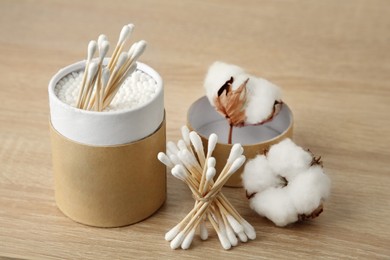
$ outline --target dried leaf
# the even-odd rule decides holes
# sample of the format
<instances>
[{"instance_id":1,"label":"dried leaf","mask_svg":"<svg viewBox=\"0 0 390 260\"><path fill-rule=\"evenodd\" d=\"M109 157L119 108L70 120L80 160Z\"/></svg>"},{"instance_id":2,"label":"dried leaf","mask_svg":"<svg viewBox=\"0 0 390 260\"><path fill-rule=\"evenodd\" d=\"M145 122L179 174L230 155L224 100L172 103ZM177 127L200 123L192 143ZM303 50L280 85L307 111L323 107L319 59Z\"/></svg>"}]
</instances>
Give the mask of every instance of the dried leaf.
<instances>
[{"instance_id":1,"label":"dried leaf","mask_svg":"<svg viewBox=\"0 0 390 260\"><path fill-rule=\"evenodd\" d=\"M229 80L219 89L218 94L215 98L214 102L217 111L223 115L228 121L230 125L235 126L244 126L246 117L245 114L245 107L247 99L247 94L246 85L249 80L249 78L241 84L239 88L235 90L232 90L233 77Z\"/></svg>"}]
</instances>

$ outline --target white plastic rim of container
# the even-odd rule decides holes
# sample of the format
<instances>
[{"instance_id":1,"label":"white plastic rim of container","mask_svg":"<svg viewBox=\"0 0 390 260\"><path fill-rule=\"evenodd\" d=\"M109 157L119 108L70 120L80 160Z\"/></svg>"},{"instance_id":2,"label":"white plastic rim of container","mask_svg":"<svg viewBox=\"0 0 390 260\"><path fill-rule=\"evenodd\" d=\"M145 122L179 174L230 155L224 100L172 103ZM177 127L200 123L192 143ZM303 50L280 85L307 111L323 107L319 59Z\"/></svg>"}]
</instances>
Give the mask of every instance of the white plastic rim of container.
<instances>
[{"instance_id":1,"label":"white plastic rim of container","mask_svg":"<svg viewBox=\"0 0 390 260\"><path fill-rule=\"evenodd\" d=\"M251 125L243 127L235 127L233 131L233 143L240 143L243 145L252 145L271 141L276 138L286 133L292 126L293 118L291 111L287 105L283 104L282 108L278 115L271 121L261 125ZM195 131L202 136L207 139L211 133L216 133L219 137L219 143L227 144L227 139L229 128L228 121L212 107L207 98L204 96L193 103L188 112L188 122Z\"/></svg>"},{"instance_id":2,"label":"white plastic rim of container","mask_svg":"<svg viewBox=\"0 0 390 260\"><path fill-rule=\"evenodd\" d=\"M71 106L61 101L56 95L54 90L58 82L64 77L70 73L76 71L84 70L86 61L81 61L70 65L58 71L51 80L48 87L50 108L50 118L53 128L66 138L79 143L94 146L111 146L124 144L136 141L144 138L155 132L162 123L164 116L164 103L163 82L161 77L154 69L143 63L137 62L137 69L151 76L157 82L157 90L155 96L149 101L137 108L117 111L102 112L82 110ZM108 58L103 62L107 64Z\"/></svg>"}]
</instances>

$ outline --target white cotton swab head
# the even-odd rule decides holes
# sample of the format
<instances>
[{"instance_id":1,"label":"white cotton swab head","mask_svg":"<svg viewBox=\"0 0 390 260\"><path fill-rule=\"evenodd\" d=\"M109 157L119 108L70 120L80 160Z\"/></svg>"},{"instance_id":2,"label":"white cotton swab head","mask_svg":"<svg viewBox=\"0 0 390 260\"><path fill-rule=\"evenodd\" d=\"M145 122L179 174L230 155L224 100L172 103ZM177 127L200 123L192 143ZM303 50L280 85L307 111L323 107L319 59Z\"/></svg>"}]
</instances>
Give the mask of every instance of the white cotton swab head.
<instances>
[{"instance_id":1,"label":"white cotton swab head","mask_svg":"<svg viewBox=\"0 0 390 260\"><path fill-rule=\"evenodd\" d=\"M176 249L180 246L183 241L185 237L185 233L182 231L178 234L177 234L175 238L171 241L170 246L172 249Z\"/></svg>"},{"instance_id":2,"label":"white cotton swab head","mask_svg":"<svg viewBox=\"0 0 390 260\"><path fill-rule=\"evenodd\" d=\"M216 159L213 157L209 157L207 161L207 167L210 168L214 168L216 164Z\"/></svg>"},{"instance_id":3,"label":"white cotton swab head","mask_svg":"<svg viewBox=\"0 0 390 260\"><path fill-rule=\"evenodd\" d=\"M219 239L222 246L225 250L229 250L231 248L231 244L229 240L226 235L221 232L218 232L217 234Z\"/></svg>"},{"instance_id":4,"label":"white cotton swab head","mask_svg":"<svg viewBox=\"0 0 390 260\"><path fill-rule=\"evenodd\" d=\"M119 57L116 66L115 64L116 69L118 69L122 67L124 65L128 58L128 54L126 52L122 52Z\"/></svg>"},{"instance_id":5,"label":"white cotton swab head","mask_svg":"<svg viewBox=\"0 0 390 260\"><path fill-rule=\"evenodd\" d=\"M107 53L109 49L109 42L107 41L103 41L99 47L99 58L100 62L103 61L103 60Z\"/></svg>"},{"instance_id":6,"label":"white cotton swab head","mask_svg":"<svg viewBox=\"0 0 390 260\"><path fill-rule=\"evenodd\" d=\"M207 155L208 157L211 156L214 150L218 140L218 136L214 133L213 133L209 136L208 143L208 148Z\"/></svg>"},{"instance_id":7,"label":"white cotton swab head","mask_svg":"<svg viewBox=\"0 0 390 260\"><path fill-rule=\"evenodd\" d=\"M249 223L244 219L243 219L241 223L244 229L244 233L246 234L249 239L254 240L256 237L256 232L252 225Z\"/></svg>"},{"instance_id":8,"label":"white cotton swab head","mask_svg":"<svg viewBox=\"0 0 390 260\"><path fill-rule=\"evenodd\" d=\"M194 167L198 165L200 165L199 164L195 157L190 151L186 149L187 150L180 151L179 153L179 157L183 162L187 162L190 165Z\"/></svg>"},{"instance_id":9,"label":"white cotton swab head","mask_svg":"<svg viewBox=\"0 0 390 260\"><path fill-rule=\"evenodd\" d=\"M238 157L233 163L227 173L229 175L230 175L237 171L244 163L246 159L247 158L243 155L242 155Z\"/></svg>"},{"instance_id":10,"label":"white cotton swab head","mask_svg":"<svg viewBox=\"0 0 390 260\"><path fill-rule=\"evenodd\" d=\"M87 61L90 62L92 59L95 53L97 48L97 44L96 41L90 41L88 45L87 57Z\"/></svg>"},{"instance_id":11,"label":"white cotton swab head","mask_svg":"<svg viewBox=\"0 0 390 260\"><path fill-rule=\"evenodd\" d=\"M207 240L208 238L208 231L204 221L203 220L200 224L199 229L200 227L200 238L203 240Z\"/></svg>"},{"instance_id":12,"label":"white cotton swab head","mask_svg":"<svg viewBox=\"0 0 390 260\"><path fill-rule=\"evenodd\" d=\"M228 238L232 246L237 246L238 244L238 240L233 230L230 226L225 226L227 238Z\"/></svg>"},{"instance_id":13,"label":"white cotton swab head","mask_svg":"<svg viewBox=\"0 0 390 260\"><path fill-rule=\"evenodd\" d=\"M177 144L178 147L180 151L188 150L187 146L184 140L180 139Z\"/></svg>"},{"instance_id":14,"label":"white cotton swab head","mask_svg":"<svg viewBox=\"0 0 390 260\"><path fill-rule=\"evenodd\" d=\"M98 38L98 41L97 41L99 48L101 46L104 41L108 41L108 39L106 35L102 34L100 34Z\"/></svg>"},{"instance_id":15,"label":"white cotton swab head","mask_svg":"<svg viewBox=\"0 0 390 260\"><path fill-rule=\"evenodd\" d=\"M170 141L168 142L167 143L167 150L171 153L177 155L179 151L179 150L174 142Z\"/></svg>"},{"instance_id":16,"label":"white cotton swab head","mask_svg":"<svg viewBox=\"0 0 390 260\"><path fill-rule=\"evenodd\" d=\"M97 71L98 67L98 63L96 62L91 62L91 63L88 68L87 82L91 82Z\"/></svg>"},{"instance_id":17,"label":"white cotton swab head","mask_svg":"<svg viewBox=\"0 0 390 260\"><path fill-rule=\"evenodd\" d=\"M173 168L172 168L171 172L173 176L183 181L185 181L187 176L186 175L185 171L182 170L183 166L181 165L177 165Z\"/></svg>"},{"instance_id":18,"label":"white cotton swab head","mask_svg":"<svg viewBox=\"0 0 390 260\"><path fill-rule=\"evenodd\" d=\"M211 181L214 177L216 173L216 172L215 168L211 167L209 167L206 172L206 180L207 182Z\"/></svg>"},{"instance_id":19,"label":"white cotton swab head","mask_svg":"<svg viewBox=\"0 0 390 260\"><path fill-rule=\"evenodd\" d=\"M190 131L188 127L186 126L182 126L181 131L182 136L183 140L188 147L190 146L190 140L189 135Z\"/></svg>"},{"instance_id":20,"label":"white cotton swab head","mask_svg":"<svg viewBox=\"0 0 390 260\"><path fill-rule=\"evenodd\" d=\"M138 42L137 41L134 51L132 53L131 58L132 60L136 60L142 55L146 48L147 44L147 42L143 40L142 40Z\"/></svg>"},{"instance_id":21,"label":"white cotton swab head","mask_svg":"<svg viewBox=\"0 0 390 260\"><path fill-rule=\"evenodd\" d=\"M200 137L196 132L192 131L191 131L189 135L191 142L197 152L197 153L202 152L203 152L203 145Z\"/></svg>"},{"instance_id":22,"label":"white cotton swab head","mask_svg":"<svg viewBox=\"0 0 390 260\"><path fill-rule=\"evenodd\" d=\"M177 165L181 165L182 163L180 159L179 159L177 155L171 153L170 155L169 153L169 158L172 162L173 164Z\"/></svg>"},{"instance_id":23,"label":"white cotton swab head","mask_svg":"<svg viewBox=\"0 0 390 260\"><path fill-rule=\"evenodd\" d=\"M185 250L189 248L193 240L195 233L195 228L191 230L186 236L183 241L181 245L181 248Z\"/></svg>"},{"instance_id":24,"label":"white cotton swab head","mask_svg":"<svg viewBox=\"0 0 390 260\"><path fill-rule=\"evenodd\" d=\"M120 33L118 41L118 44L121 44L125 42L126 41L133 30L134 29L134 25L133 24L129 24L124 26L123 27Z\"/></svg>"},{"instance_id":25,"label":"white cotton swab head","mask_svg":"<svg viewBox=\"0 0 390 260\"><path fill-rule=\"evenodd\" d=\"M244 231L244 229L242 225L231 215L227 215L226 217L230 225L234 231L234 232L238 234L239 233Z\"/></svg>"},{"instance_id":26,"label":"white cotton swab head","mask_svg":"<svg viewBox=\"0 0 390 260\"><path fill-rule=\"evenodd\" d=\"M237 143L235 144L234 144L230 152L227 162L230 164L232 164L241 154L242 156L243 150L243 149L241 145L242 144Z\"/></svg>"},{"instance_id":27,"label":"white cotton swab head","mask_svg":"<svg viewBox=\"0 0 390 260\"><path fill-rule=\"evenodd\" d=\"M173 168L174 166L174 165L166 154L162 152L159 152L157 158L158 156L158 160L164 164L169 168Z\"/></svg>"},{"instance_id":28,"label":"white cotton swab head","mask_svg":"<svg viewBox=\"0 0 390 260\"><path fill-rule=\"evenodd\" d=\"M244 232L241 232L237 233L237 234L241 242L245 242L244 243L248 241L248 238Z\"/></svg>"},{"instance_id":29,"label":"white cotton swab head","mask_svg":"<svg viewBox=\"0 0 390 260\"><path fill-rule=\"evenodd\" d=\"M173 240L180 231L180 224L178 224L170 230L165 234L165 240L168 241L169 241Z\"/></svg>"}]
</instances>

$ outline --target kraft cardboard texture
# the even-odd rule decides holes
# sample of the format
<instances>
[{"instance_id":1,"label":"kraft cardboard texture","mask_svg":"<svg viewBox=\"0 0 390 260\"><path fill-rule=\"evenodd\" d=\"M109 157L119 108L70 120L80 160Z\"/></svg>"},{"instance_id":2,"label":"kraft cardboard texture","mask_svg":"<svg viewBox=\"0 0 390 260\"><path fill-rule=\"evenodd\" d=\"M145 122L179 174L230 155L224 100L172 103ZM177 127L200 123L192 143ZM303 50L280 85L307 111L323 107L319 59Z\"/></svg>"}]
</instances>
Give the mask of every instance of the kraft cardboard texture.
<instances>
[{"instance_id":1,"label":"kraft cardboard texture","mask_svg":"<svg viewBox=\"0 0 390 260\"><path fill-rule=\"evenodd\" d=\"M50 130L51 134L52 156L55 185L55 196L57 205L64 214L77 222L88 225L100 227L116 227L128 225L142 220L153 214L164 202L166 198L166 167L156 159L158 152L165 151L166 137L165 118L159 128L152 134L141 140L126 144L106 147L85 145L70 140L61 135L51 126Z\"/></svg>"}]
</instances>

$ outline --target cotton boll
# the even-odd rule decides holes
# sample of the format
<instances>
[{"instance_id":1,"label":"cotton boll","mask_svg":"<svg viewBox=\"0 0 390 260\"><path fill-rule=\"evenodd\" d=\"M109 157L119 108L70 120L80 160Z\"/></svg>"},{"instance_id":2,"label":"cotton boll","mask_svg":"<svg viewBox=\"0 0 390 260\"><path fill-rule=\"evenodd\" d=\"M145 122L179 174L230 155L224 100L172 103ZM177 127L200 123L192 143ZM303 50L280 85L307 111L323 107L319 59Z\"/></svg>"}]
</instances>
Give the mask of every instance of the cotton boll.
<instances>
[{"instance_id":1,"label":"cotton boll","mask_svg":"<svg viewBox=\"0 0 390 260\"><path fill-rule=\"evenodd\" d=\"M322 168L318 166L312 167L308 170L298 175L294 180L290 182L287 188L289 194L291 198L292 202L297 210L298 214L302 214L309 215L320 205L323 200L327 199L330 193L330 180L327 175L324 174Z\"/></svg>"},{"instance_id":2,"label":"cotton boll","mask_svg":"<svg viewBox=\"0 0 390 260\"><path fill-rule=\"evenodd\" d=\"M274 111L275 101L281 101L281 91L279 87L266 80L261 78L257 78L253 77L248 82L248 101L246 111L246 122L250 124L255 124L264 121L270 117Z\"/></svg>"},{"instance_id":3,"label":"cotton boll","mask_svg":"<svg viewBox=\"0 0 390 260\"><path fill-rule=\"evenodd\" d=\"M259 214L266 217L273 222L278 226L285 226L298 220L297 211L292 203L288 193L287 189L283 188L270 188L261 193L257 193L250 201L250 207L256 211Z\"/></svg>"},{"instance_id":4,"label":"cotton boll","mask_svg":"<svg viewBox=\"0 0 390 260\"><path fill-rule=\"evenodd\" d=\"M272 146L271 147L267 155L268 162L272 170L277 173L286 178L289 182L293 180L298 173L305 171L309 168L312 160L312 155L298 146L289 139L285 139L279 143Z\"/></svg>"},{"instance_id":5,"label":"cotton boll","mask_svg":"<svg viewBox=\"0 0 390 260\"><path fill-rule=\"evenodd\" d=\"M204 87L206 91L206 96L208 97L210 104L214 105L214 99L218 91L231 77L235 77L239 74L244 73L243 69L237 66L217 61L212 64L209 68L204 82Z\"/></svg>"},{"instance_id":6,"label":"cotton boll","mask_svg":"<svg viewBox=\"0 0 390 260\"><path fill-rule=\"evenodd\" d=\"M255 158L247 162L242 175L243 185L249 195L256 192L261 192L270 187L274 187L279 186L279 182L280 182L279 178L274 175L265 156L263 155L257 155Z\"/></svg>"}]
</instances>

